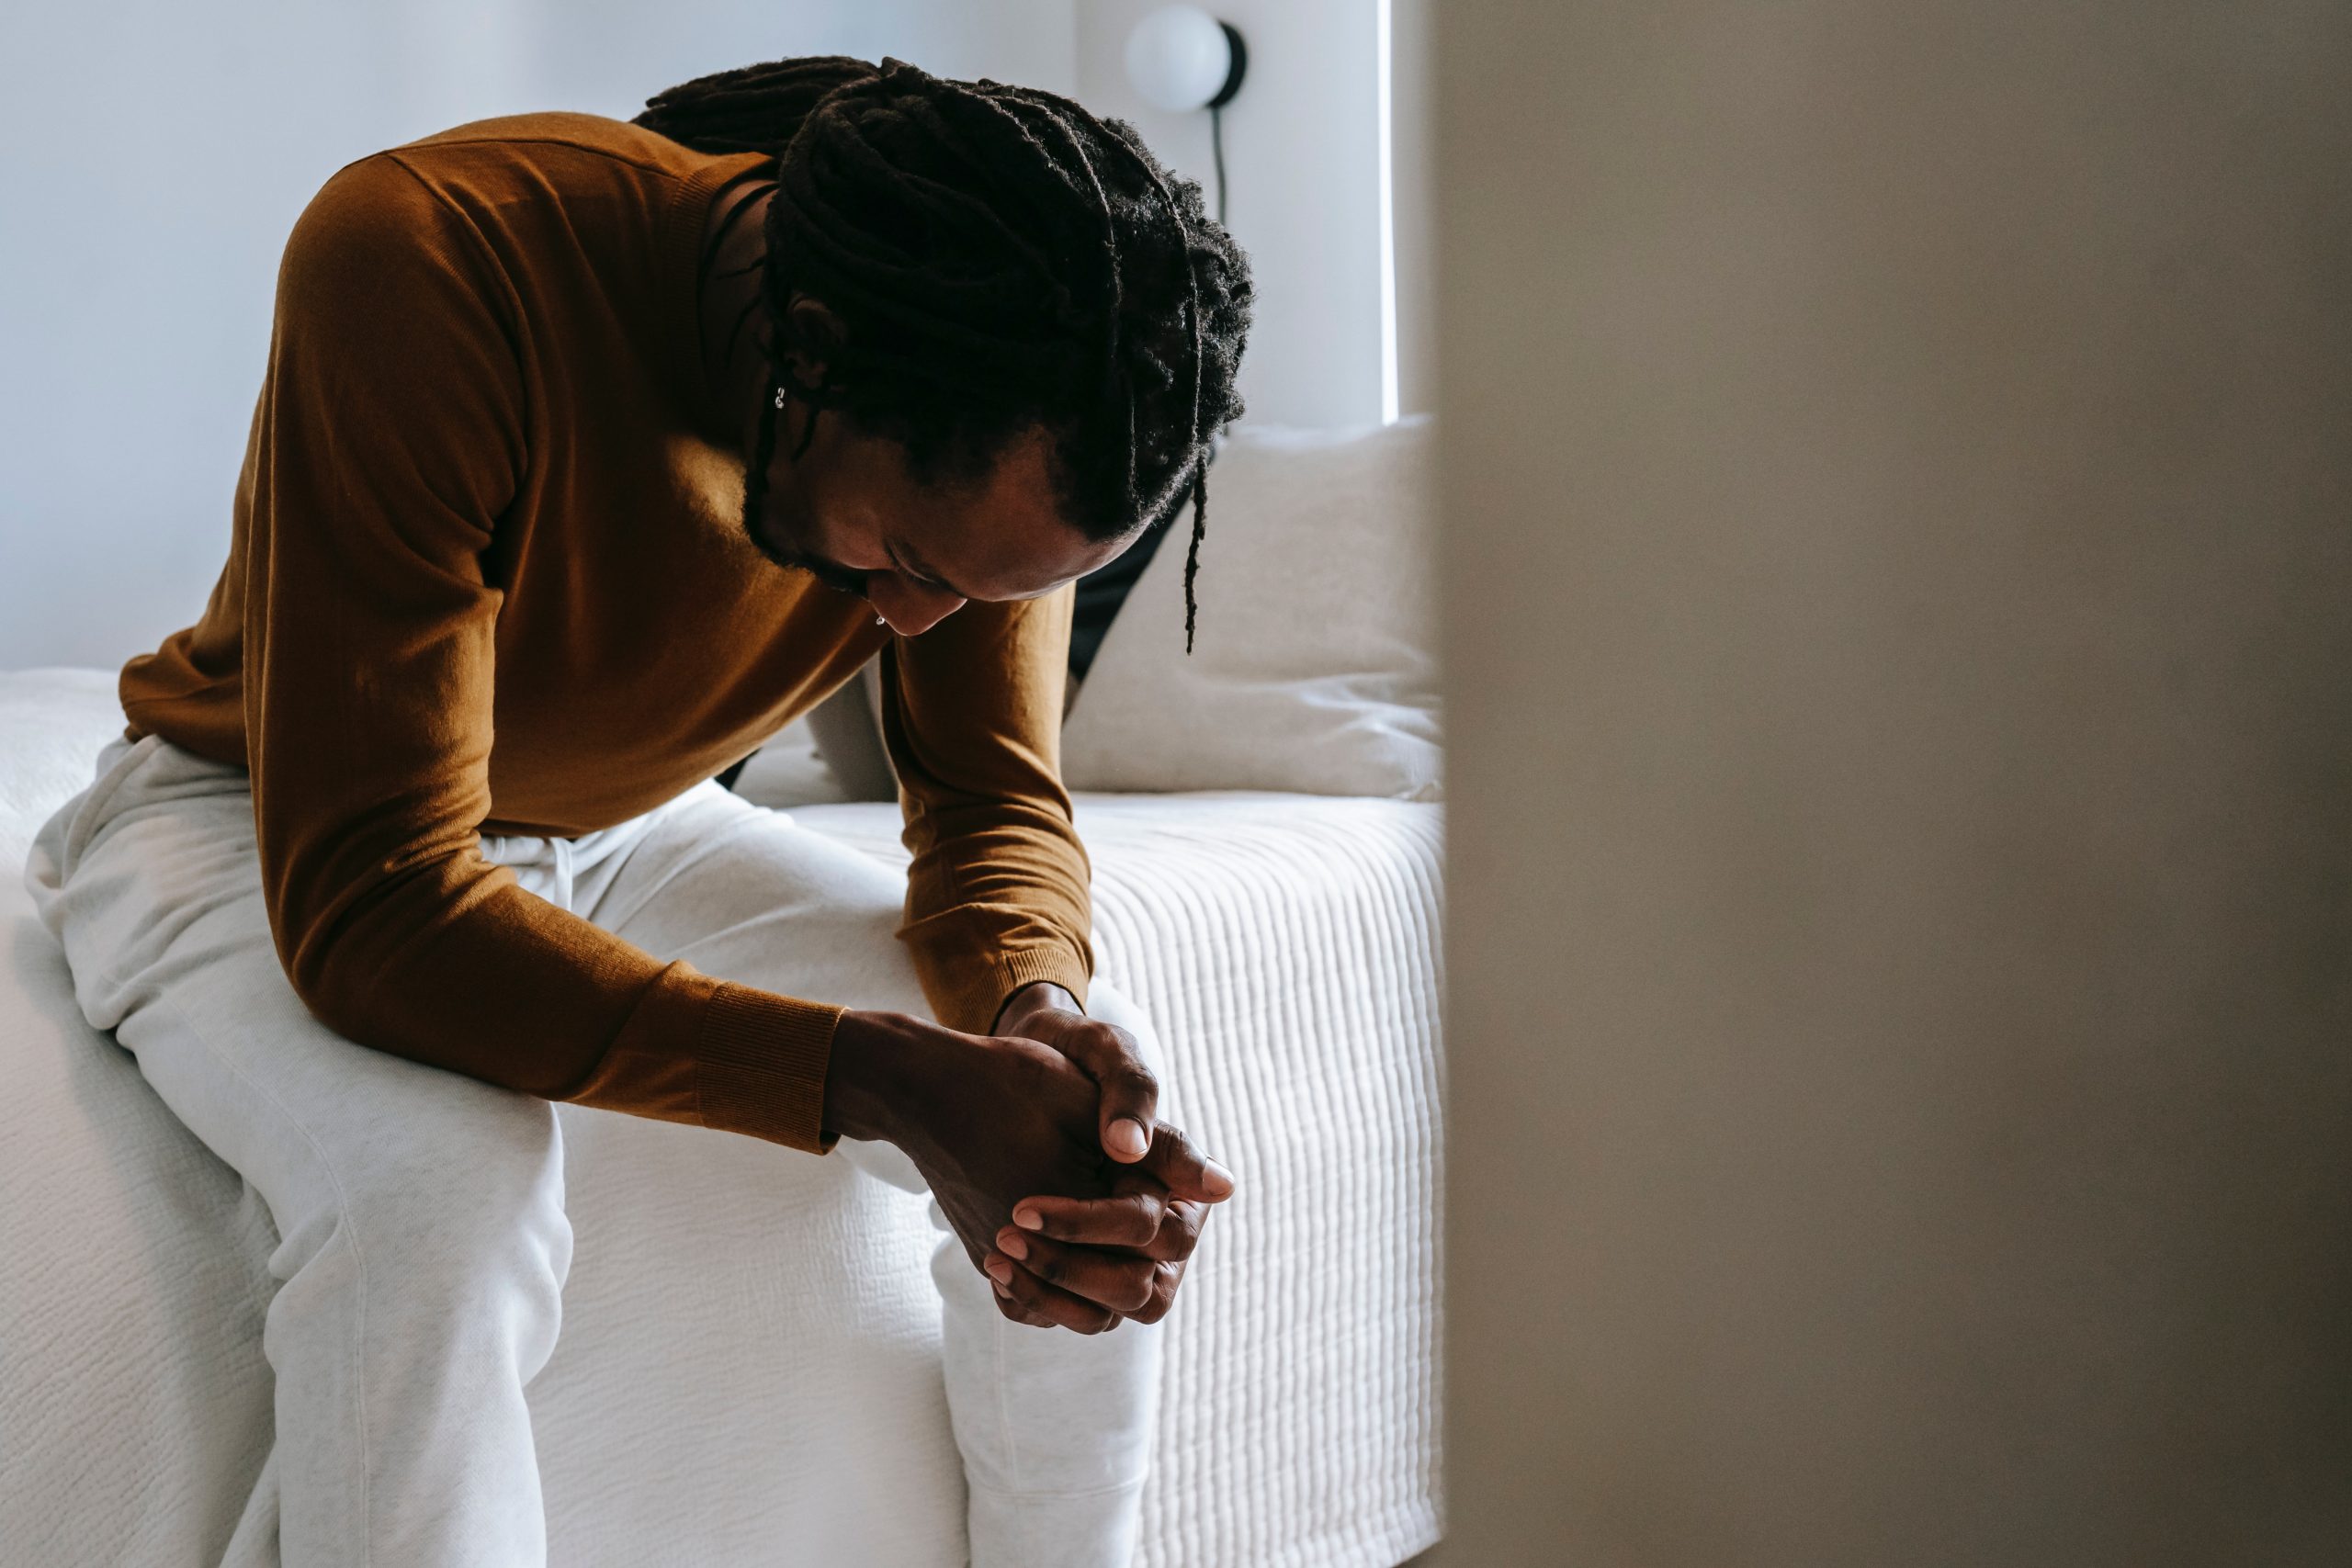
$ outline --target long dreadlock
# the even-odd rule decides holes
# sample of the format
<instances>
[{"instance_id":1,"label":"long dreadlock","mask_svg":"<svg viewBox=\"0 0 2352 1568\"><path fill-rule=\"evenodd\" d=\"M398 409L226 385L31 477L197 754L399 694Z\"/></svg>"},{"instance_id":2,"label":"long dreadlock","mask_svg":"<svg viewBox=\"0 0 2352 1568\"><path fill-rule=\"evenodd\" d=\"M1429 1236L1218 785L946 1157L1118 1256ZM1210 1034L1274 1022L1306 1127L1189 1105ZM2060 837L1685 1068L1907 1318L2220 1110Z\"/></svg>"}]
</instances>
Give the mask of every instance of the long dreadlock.
<instances>
[{"instance_id":1,"label":"long dreadlock","mask_svg":"<svg viewBox=\"0 0 2352 1568\"><path fill-rule=\"evenodd\" d=\"M1125 121L1099 118L1066 97L992 82L942 80L902 62L808 56L692 80L653 98L635 123L705 152L773 153L762 286L769 372L747 484L746 522L761 508L779 412L793 398L810 409L803 446L822 411L902 443L918 479L975 477L1021 433L1041 425L1053 436L1057 496L1068 519L1091 540L1167 524L1189 493L1194 516L1185 573L1187 652L1194 640L1197 559L1205 527L1205 478L1216 434L1243 411L1234 385L1250 323L1252 294L1245 256L1204 209L1199 185L1167 172ZM845 323L846 343L801 344L786 306L796 292L821 300ZM822 349L823 378L807 382L786 361L791 348Z\"/></svg>"}]
</instances>

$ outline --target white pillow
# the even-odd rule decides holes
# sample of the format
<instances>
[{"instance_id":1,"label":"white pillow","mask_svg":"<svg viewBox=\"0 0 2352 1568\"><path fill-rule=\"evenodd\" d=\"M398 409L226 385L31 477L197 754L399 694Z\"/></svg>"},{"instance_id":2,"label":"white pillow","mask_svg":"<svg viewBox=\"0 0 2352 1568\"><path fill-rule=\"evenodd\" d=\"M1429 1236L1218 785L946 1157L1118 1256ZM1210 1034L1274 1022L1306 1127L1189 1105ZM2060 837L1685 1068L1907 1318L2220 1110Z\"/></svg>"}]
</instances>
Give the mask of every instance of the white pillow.
<instances>
[{"instance_id":1,"label":"white pillow","mask_svg":"<svg viewBox=\"0 0 2352 1568\"><path fill-rule=\"evenodd\" d=\"M122 735L126 721L117 693L116 671L51 668L0 672L0 907L8 904L18 887L31 840L57 807L93 782L96 759L107 741Z\"/></svg>"},{"instance_id":2,"label":"white pillow","mask_svg":"<svg viewBox=\"0 0 2352 1568\"><path fill-rule=\"evenodd\" d=\"M1263 790L1434 800L1441 793L1441 756L1429 555L1434 420L1425 415L1385 426L1330 431L1238 427L1209 469L1207 525L1198 575L1195 653L1185 657L1182 581L1191 510L1181 512L1111 626L1063 728L1062 773L1068 788L1098 791Z\"/></svg>"}]
</instances>

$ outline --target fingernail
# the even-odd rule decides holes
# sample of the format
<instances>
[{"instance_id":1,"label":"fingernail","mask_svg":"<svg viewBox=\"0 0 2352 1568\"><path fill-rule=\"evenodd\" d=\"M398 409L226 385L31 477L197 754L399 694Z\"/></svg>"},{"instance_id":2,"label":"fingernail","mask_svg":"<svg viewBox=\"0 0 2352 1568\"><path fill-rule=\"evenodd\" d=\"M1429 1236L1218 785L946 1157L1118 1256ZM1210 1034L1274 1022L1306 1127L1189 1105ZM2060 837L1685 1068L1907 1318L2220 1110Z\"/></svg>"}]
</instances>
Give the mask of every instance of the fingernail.
<instances>
[{"instance_id":1,"label":"fingernail","mask_svg":"<svg viewBox=\"0 0 2352 1568\"><path fill-rule=\"evenodd\" d=\"M1221 1198L1232 1193L1236 1184L1230 1173L1216 1161L1204 1158L1203 1188L1213 1197Z\"/></svg>"},{"instance_id":2,"label":"fingernail","mask_svg":"<svg viewBox=\"0 0 2352 1568\"><path fill-rule=\"evenodd\" d=\"M1003 1258L990 1257L984 1263L985 1271L1001 1286L1009 1282L1012 1268L1012 1263Z\"/></svg>"},{"instance_id":3,"label":"fingernail","mask_svg":"<svg viewBox=\"0 0 2352 1568\"><path fill-rule=\"evenodd\" d=\"M1042 1229L1043 1222L1041 1215L1032 1208L1017 1207L1013 1212L1012 1217L1016 1225L1027 1230L1037 1231Z\"/></svg>"},{"instance_id":4,"label":"fingernail","mask_svg":"<svg viewBox=\"0 0 2352 1568\"><path fill-rule=\"evenodd\" d=\"M1140 1159L1148 1149L1148 1136L1139 1122L1131 1118L1122 1118L1114 1122L1109 1131L1108 1141L1109 1150L1115 1156L1130 1160Z\"/></svg>"},{"instance_id":5,"label":"fingernail","mask_svg":"<svg viewBox=\"0 0 2352 1568\"><path fill-rule=\"evenodd\" d=\"M999 1249L1012 1258L1025 1261L1027 1251L1026 1241L1017 1231L1001 1236L998 1241Z\"/></svg>"},{"instance_id":6,"label":"fingernail","mask_svg":"<svg viewBox=\"0 0 2352 1568\"><path fill-rule=\"evenodd\" d=\"M1000 1281L991 1280L992 1288L996 1293L1001 1297L1010 1298L1011 1292L1005 1284Z\"/></svg>"}]
</instances>

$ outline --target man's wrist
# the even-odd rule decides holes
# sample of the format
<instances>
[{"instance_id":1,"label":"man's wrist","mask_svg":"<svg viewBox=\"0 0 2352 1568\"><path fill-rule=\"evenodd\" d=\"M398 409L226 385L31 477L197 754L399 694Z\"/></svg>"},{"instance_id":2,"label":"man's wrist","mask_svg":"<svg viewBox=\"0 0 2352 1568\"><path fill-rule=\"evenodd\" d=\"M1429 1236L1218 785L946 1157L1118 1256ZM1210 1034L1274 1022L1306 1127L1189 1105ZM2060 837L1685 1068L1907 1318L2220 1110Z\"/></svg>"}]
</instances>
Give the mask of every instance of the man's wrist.
<instances>
[{"instance_id":1,"label":"man's wrist","mask_svg":"<svg viewBox=\"0 0 2352 1568\"><path fill-rule=\"evenodd\" d=\"M990 1030L991 1034L1003 1034L1018 1028L1022 1021L1041 1010L1060 1010L1083 1014L1084 1010L1071 992L1060 984L1048 980L1039 980L1027 983L1017 988L1005 999Z\"/></svg>"},{"instance_id":2,"label":"man's wrist","mask_svg":"<svg viewBox=\"0 0 2352 1568\"><path fill-rule=\"evenodd\" d=\"M823 1128L842 1137L902 1145L923 1048L922 1021L899 1014L851 1010L842 1013L834 1031L824 1090Z\"/></svg>"}]
</instances>

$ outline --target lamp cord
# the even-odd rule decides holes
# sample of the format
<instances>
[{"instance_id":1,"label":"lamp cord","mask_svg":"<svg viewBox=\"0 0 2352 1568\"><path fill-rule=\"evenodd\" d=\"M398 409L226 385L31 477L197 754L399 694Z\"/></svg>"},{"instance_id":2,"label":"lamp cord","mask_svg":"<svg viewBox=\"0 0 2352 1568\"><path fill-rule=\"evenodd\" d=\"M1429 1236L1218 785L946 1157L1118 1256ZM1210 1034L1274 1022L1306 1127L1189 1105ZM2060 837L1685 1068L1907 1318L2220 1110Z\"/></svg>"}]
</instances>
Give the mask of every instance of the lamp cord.
<instances>
[{"instance_id":1,"label":"lamp cord","mask_svg":"<svg viewBox=\"0 0 2352 1568\"><path fill-rule=\"evenodd\" d=\"M1221 132L1221 106L1212 105L1209 109L1212 124L1212 142L1216 190L1216 216L1220 225L1225 224L1227 209L1227 180Z\"/></svg>"}]
</instances>

